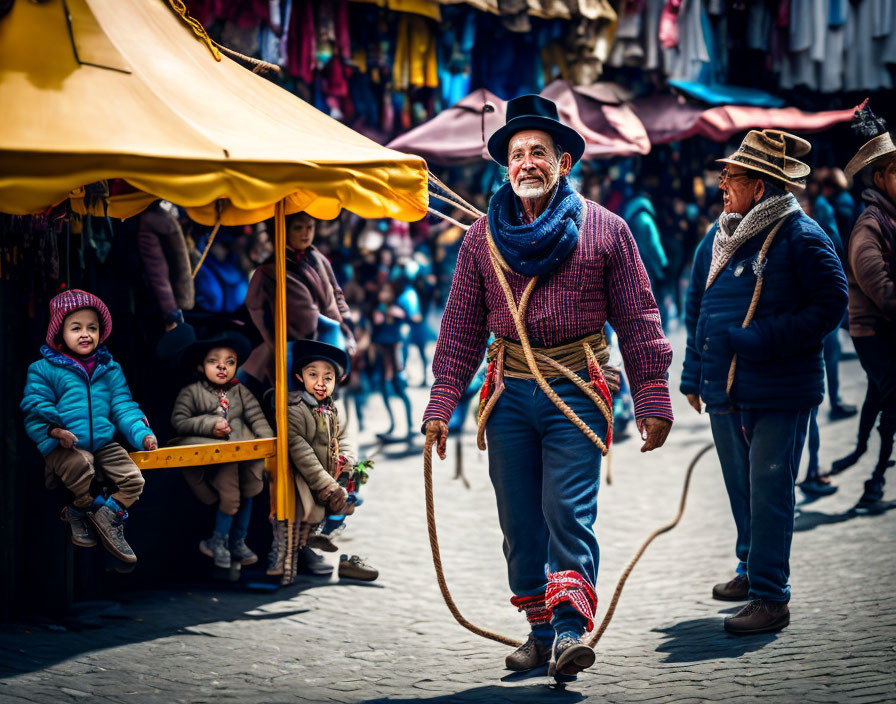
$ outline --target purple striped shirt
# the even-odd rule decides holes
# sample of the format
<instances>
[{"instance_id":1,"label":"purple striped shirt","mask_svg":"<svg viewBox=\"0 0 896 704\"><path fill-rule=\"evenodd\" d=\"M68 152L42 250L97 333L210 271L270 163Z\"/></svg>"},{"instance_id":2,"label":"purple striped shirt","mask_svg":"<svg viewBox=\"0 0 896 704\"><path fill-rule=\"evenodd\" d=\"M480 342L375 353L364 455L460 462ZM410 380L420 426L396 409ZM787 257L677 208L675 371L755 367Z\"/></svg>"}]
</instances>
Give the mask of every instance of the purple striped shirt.
<instances>
[{"instance_id":1,"label":"purple striped shirt","mask_svg":"<svg viewBox=\"0 0 896 704\"><path fill-rule=\"evenodd\" d=\"M576 249L563 264L539 281L529 301L525 323L532 346L554 346L601 331L608 321L617 333L624 364L633 395L636 418L652 416L673 420L667 374L672 357L671 346L663 335L659 315L647 275L626 222L594 202L587 201L587 212ZM477 220L463 238L432 364L435 381L423 420L438 419L447 422L482 359L490 330L497 336L519 340L501 288L490 263L486 234L486 217ZM511 271L505 273L517 303L520 299L528 278Z\"/></svg>"}]
</instances>

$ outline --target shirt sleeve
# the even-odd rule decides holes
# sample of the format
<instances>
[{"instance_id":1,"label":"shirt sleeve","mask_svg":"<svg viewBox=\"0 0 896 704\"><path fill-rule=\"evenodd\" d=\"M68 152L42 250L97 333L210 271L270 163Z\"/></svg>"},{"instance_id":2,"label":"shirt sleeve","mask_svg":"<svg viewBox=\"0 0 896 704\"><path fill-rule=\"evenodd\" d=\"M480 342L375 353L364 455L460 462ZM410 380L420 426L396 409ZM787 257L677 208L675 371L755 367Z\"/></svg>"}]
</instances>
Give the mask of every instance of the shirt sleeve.
<instances>
[{"instance_id":1,"label":"shirt sleeve","mask_svg":"<svg viewBox=\"0 0 896 704\"><path fill-rule=\"evenodd\" d=\"M606 252L606 277L608 292L607 320L617 333L626 373L631 386L636 418L661 417L669 420L673 419L668 383L668 370L672 357L671 346L664 336L657 307L650 286L649 280L628 226L621 219L614 230L611 225L604 248Z\"/></svg>"},{"instance_id":2,"label":"shirt sleeve","mask_svg":"<svg viewBox=\"0 0 896 704\"><path fill-rule=\"evenodd\" d=\"M461 396L473 377L483 357L488 334L484 282L475 260L475 250L477 243L483 236L486 220L482 218L474 224L466 234L460 248L450 291L443 315L432 366L435 379L429 403L424 414L424 423L434 419L443 421L447 423Z\"/></svg>"}]
</instances>

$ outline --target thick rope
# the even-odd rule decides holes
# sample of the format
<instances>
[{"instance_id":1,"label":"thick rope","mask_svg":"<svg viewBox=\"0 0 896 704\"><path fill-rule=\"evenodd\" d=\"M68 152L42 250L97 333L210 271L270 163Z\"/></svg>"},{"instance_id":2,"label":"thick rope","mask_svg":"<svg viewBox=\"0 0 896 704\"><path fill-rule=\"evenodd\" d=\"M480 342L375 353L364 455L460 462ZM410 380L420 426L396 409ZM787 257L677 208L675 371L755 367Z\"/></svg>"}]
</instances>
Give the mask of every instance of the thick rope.
<instances>
[{"instance_id":1,"label":"thick rope","mask_svg":"<svg viewBox=\"0 0 896 704\"><path fill-rule=\"evenodd\" d=\"M715 447L711 442L699 450L690 463L686 472L678 511L674 519L668 524L657 529L644 541L627 566L620 577L609 605L598 629L586 637L585 641L591 648L595 647L609 625L611 621L625 584L635 566L653 540L660 535L671 530L677 526L684 513L691 478L694 468L703 455Z\"/></svg>"},{"instance_id":2,"label":"thick rope","mask_svg":"<svg viewBox=\"0 0 896 704\"><path fill-rule=\"evenodd\" d=\"M427 438L424 448L424 478L428 533L437 580L445 603L457 622L465 628L478 635L514 647L519 647L521 643L513 639L476 627L463 617L450 594L444 575L440 554L435 522L432 476L432 453L433 439Z\"/></svg>"},{"instance_id":3,"label":"thick rope","mask_svg":"<svg viewBox=\"0 0 896 704\"><path fill-rule=\"evenodd\" d=\"M171 7L204 43L206 44L216 61L221 62L221 55L214 41L210 38L202 24L197 20L189 15L186 5L182 0L168 0Z\"/></svg>"},{"instance_id":4,"label":"thick rope","mask_svg":"<svg viewBox=\"0 0 896 704\"><path fill-rule=\"evenodd\" d=\"M478 218L483 217L485 214L453 191L447 186L434 174L430 171L428 171L428 177L430 182L431 182L444 191L450 197L454 199L455 204L459 204L476 216Z\"/></svg>"},{"instance_id":5,"label":"thick rope","mask_svg":"<svg viewBox=\"0 0 896 704\"><path fill-rule=\"evenodd\" d=\"M470 225L466 225L435 209L427 206L427 211L431 214L436 216L453 224L459 227L465 231L465 232L469 230L471 226Z\"/></svg>"},{"instance_id":6,"label":"thick rope","mask_svg":"<svg viewBox=\"0 0 896 704\"><path fill-rule=\"evenodd\" d=\"M280 73L281 69L278 65L240 53L222 45L212 40L213 44L223 53L232 59L248 64L253 67L251 72L259 74L264 74L268 72Z\"/></svg>"},{"instance_id":7,"label":"thick rope","mask_svg":"<svg viewBox=\"0 0 896 704\"><path fill-rule=\"evenodd\" d=\"M764 278L764 269L767 253L776 235L782 226L786 218L780 219L771 231L764 242L757 258L757 263L759 270L756 283L751 301L746 317L742 324L741 328L747 328L752 321L761 295ZM726 395L730 398L731 390L734 382L738 357L735 352L729 370L726 387Z\"/></svg>"},{"instance_id":8,"label":"thick rope","mask_svg":"<svg viewBox=\"0 0 896 704\"><path fill-rule=\"evenodd\" d=\"M221 225L220 212L218 218L211 232L206 246L190 277L194 279L202 266L210 250Z\"/></svg>"},{"instance_id":9,"label":"thick rope","mask_svg":"<svg viewBox=\"0 0 896 704\"><path fill-rule=\"evenodd\" d=\"M431 190L428 195L432 198L435 198L449 204L465 213L477 218L482 217L477 212L457 203L450 198L439 194Z\"/></svg>"},{"instance_id":10,"label":"thick rope","mask_svg":"<svg viewBox=\"0 0 896 704\"><path fill-rule=\"evenodd\" d=\"M609 450L601 438L567 405L551 387L538 369L528 338L522 317L525 313L529 299L539 277L531 278L523 293L519 306L517 307L513 293L502 270L506 266L489 233L487 239L495 271L517 331L528 365L540 388L558 409L590 440L597 446L604 457ZM598 406L608 423L612 423L612 414L602 399Z\"/></svg>"},{"instance_id":11,"label":"thick rope","mask_svg":"<svg viewBox=\"0 0 896 704\"><path fill-rule=\"evenodd\" d=\"M428 533L436 576L442 596L449 610L459 624L474 633L488 639L513 647L519 647L521 642L478 627L472 624L462 616L451 595L445 580L436 530L433 492L432 469L432 451L434 440L427 438L424 448L424 478ZM584 639L585 643L593 648L600 639L612 620L617 605L627 580L636 565L652 541L660 535L676 527L683 515L692 474L697 462L715 445L709 444L697 452L687 469L678 511L672 522L654 531L643 543L630 561L620 577L609 605L598 629Z\"/></svg>"}]
</instances>

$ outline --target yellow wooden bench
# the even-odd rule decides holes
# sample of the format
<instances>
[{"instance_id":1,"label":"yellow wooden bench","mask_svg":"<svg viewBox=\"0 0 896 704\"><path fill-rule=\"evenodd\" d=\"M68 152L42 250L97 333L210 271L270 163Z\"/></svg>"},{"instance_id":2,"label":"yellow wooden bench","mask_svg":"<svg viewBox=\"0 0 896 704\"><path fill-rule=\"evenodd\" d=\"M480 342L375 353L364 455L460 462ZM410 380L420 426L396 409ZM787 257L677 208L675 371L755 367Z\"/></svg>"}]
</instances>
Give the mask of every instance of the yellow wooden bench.
<instances>
[{"instance_id":1,"label":"yellow wooden bench","mask_svg":"<svg viewBox=\"0 0 896 704\"><path fill-rule=\"evenodd\" d=\"M149 451L139 451L130 453L130 457L141 470L197 466L258 459L264 459L266 469L273 474L276 468L277 438L265 438L246 441L233 441L213 443L164 447Z\"/></svg>"}]
</instances>

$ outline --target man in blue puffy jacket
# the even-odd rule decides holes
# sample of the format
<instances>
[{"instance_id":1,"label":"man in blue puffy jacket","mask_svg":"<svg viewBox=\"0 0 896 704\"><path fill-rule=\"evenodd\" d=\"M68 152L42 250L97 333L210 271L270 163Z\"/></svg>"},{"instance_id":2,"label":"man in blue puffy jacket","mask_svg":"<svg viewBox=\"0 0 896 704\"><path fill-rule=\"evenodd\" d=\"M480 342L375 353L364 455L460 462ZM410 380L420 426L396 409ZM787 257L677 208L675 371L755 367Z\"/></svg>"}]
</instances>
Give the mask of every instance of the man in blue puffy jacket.
<instances>
[{"instance_id":1,"label":"man in blue puffy jacket","mask_svg":"<svg viewBox=\"0 0 896 704\"><path fill-rule=\"evenodd\" d=\"M778 631L789 624L789 560L794 518L794 486L810 413L823 399L824 369L822 355L823 339L840 324L847 302L847 281L829 236L801 210L791 191L802 189L810 168L796 159L811 150L807 141L779 130L750 131L737 151L725 159L720 179L724 210L716 227L697 248L686 306L687 346L680 389L699 413L705 402L737 529L737 575L712 590L715 599L750 602L724 623L726 631L742 634Z\"/></svg>"},{"instance_id":2,"label":"man in blue puffy jacket","mask_svg":"<svg viewBox=\"0 0 896 704\"><path fill-rule=\"evenodd\" d=\"M142 411L132 398L122 371L103 344L111 331L112 322L108 309L98 297L74 288L56 296L50 303L51 318L41 359L29 366L22 405L26 430L44 457L48 489L60 482L73 494L72 504L64 508L63 517L71 526L73 544L85 547L94 546L98 535L106 548L122 562L132 564L138 560L124 537L124 521L127 517L127 509L141 494L144 481L139 469L130 458L127 450L113 440L116 432L124 436L132 446L149 450L157 448L157 442ZM93 495L94 479L113 485L111 496Z\"/></svg>"}]
</instances>

